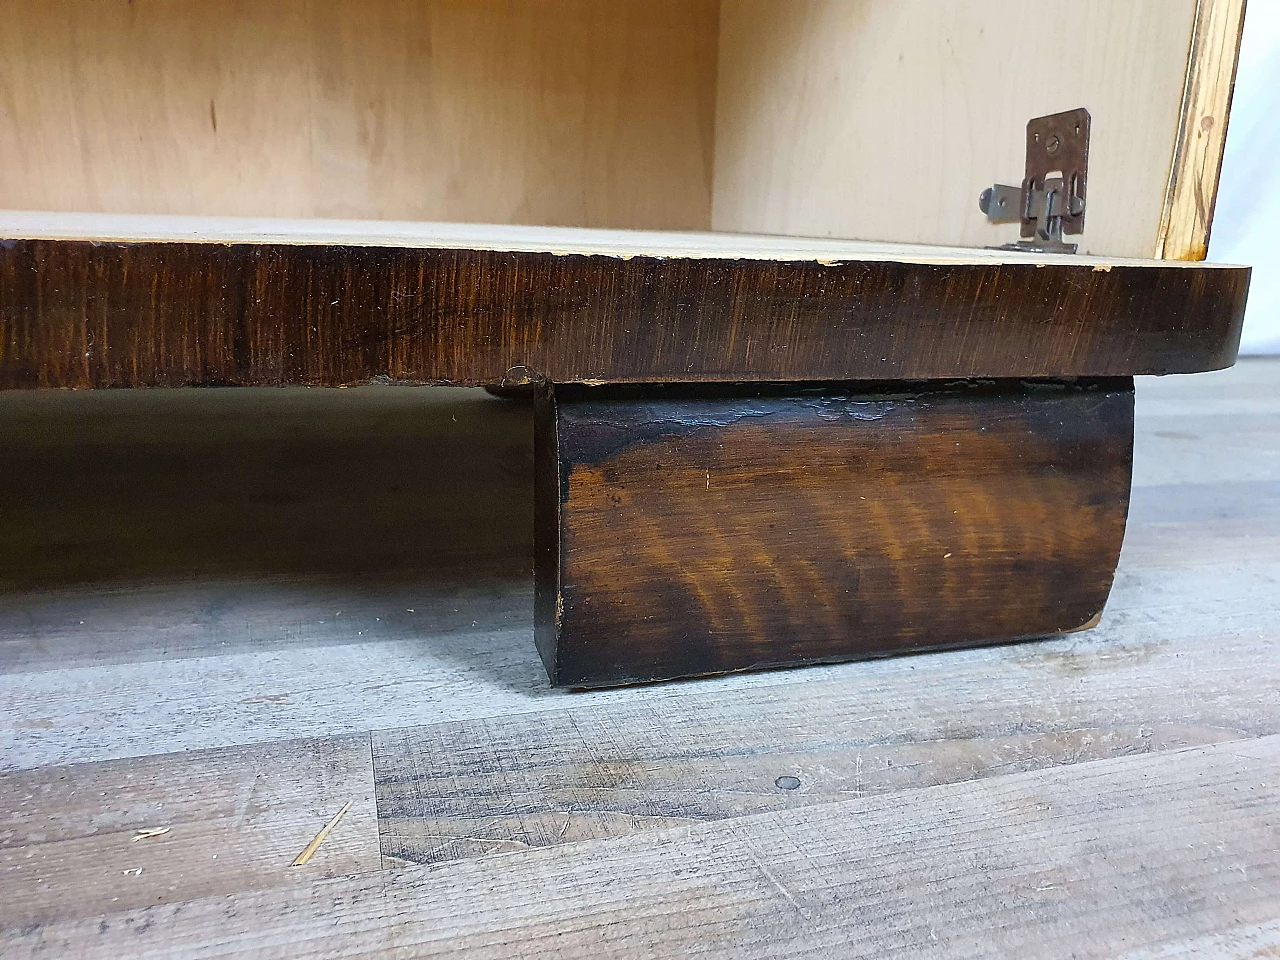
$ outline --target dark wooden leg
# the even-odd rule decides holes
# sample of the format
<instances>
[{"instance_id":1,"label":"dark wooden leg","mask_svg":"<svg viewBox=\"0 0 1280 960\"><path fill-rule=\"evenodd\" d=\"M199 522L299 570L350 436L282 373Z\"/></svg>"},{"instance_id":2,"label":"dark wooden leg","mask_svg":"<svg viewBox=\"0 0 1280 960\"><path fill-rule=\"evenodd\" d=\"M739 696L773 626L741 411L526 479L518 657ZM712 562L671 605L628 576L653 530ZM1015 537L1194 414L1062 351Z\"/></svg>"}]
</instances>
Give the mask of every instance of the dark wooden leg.
<instances>
[{"instance_id":1,"label":"dark wooden leg","mask_svg":"<svg viewBox=\"0 0 1280 960\"><path fill-rule=\"evenodd\" d=\"M776 389L548 386L536 397L536 632L538 648L555 686L599 686L1010 640L1072 631L1093 624L1107 599L1123 537L1130 487L1133 429L1132 379L1055 384L1004 382Z\"/></svg>"}]
</instances>

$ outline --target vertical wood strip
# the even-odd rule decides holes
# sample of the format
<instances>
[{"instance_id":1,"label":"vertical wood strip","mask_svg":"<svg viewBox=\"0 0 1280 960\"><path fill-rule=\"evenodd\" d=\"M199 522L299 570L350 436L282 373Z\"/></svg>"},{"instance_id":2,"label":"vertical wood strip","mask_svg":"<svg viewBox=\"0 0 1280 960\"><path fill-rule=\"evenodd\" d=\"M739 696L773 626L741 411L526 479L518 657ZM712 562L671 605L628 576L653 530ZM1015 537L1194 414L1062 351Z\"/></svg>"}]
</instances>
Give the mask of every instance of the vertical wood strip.
<instances>
[{"instance_id":1,"label":"vertical wood strip","mask_svg":"<svg viewBox=\"0 0 1280 960\"><path fill-rule=\"evenodd\" d=\"M1206 256L1224 148L1244 16L1245 0L1199 0L1190 50L1181 117L1154 254L1157 259L1203 260Z\"/></svg>"}]
</instances>

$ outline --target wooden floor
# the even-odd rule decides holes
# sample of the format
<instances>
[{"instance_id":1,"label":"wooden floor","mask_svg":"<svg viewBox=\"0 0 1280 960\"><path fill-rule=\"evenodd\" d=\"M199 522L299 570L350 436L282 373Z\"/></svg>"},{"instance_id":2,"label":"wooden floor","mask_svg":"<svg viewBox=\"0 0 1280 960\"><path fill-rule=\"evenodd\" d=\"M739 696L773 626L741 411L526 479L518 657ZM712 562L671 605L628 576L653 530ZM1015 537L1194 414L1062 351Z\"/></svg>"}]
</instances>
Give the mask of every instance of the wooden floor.
<instances>
[{"instance_id":1,"label":"wooden floor","mask_svg":"<svg viewBox=\"0 0 1280 960\"><path fill-rule=\"evenodd\" d=\"M531 640L531 426L528 408L464 390L237 391L3 394L0 411L0 957L432 956L523 957L1262 957L1280 952L1280 361L1245 361L1228 373L1139 381L1134 502L1115 588L1099 628L1048 642L583 694L550 690ZM290 865L341 809L346 811L303 866Z\"/></svg>"}]
</instances>

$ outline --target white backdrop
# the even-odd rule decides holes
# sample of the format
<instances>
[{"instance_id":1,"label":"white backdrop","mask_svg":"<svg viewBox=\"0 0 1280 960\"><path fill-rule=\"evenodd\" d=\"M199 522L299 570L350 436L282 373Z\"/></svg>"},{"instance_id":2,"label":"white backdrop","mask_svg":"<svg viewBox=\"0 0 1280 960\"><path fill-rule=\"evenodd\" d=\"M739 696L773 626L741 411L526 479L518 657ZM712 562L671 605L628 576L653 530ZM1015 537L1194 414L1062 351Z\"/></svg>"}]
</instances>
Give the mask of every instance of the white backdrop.
<instances>
[{"instance_id":1,"label":"white backdrop","mask_svg":"<svg viewBox=\"0 0 1280 960\"><path fill-rule=\"evenodd\" d=\"M1209 259L1220 262L1248 264L1254 267L1242 342L1241 353L1280 354L1280 0L1248 0L1246 17L1215 215L1211 233Z\"/></svg>"}]
</instances>

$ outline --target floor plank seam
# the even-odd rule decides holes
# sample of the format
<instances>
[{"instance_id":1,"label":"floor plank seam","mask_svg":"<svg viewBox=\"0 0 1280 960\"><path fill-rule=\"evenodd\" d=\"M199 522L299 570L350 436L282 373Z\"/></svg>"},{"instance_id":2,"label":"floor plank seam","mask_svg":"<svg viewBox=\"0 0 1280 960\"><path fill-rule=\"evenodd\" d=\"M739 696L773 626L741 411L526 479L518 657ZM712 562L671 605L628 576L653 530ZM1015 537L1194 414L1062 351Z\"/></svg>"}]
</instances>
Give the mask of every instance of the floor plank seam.
<instances>
[{"instance_id":1,"label":"floor plank seam","mask_svg":"<svg viewBox=\"0 0 1280 960\"><path fill-rule=\"evenodd\" d=\"M383 840L383 813L377 786L379 781L378 774L378 761L377 752L374 746L374 731L370 730L367 734L367 739L371 781L369 785L370 795L374 804L375 822L377 833L379 864L379 870L384 871L388 870L387 857Z\"/></svg>"}]
</instances>

